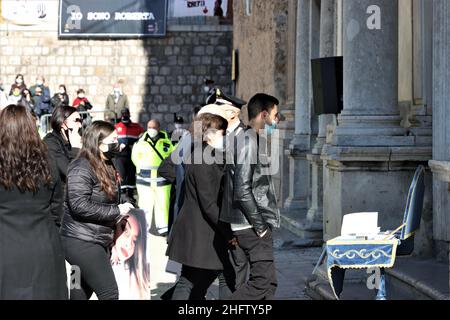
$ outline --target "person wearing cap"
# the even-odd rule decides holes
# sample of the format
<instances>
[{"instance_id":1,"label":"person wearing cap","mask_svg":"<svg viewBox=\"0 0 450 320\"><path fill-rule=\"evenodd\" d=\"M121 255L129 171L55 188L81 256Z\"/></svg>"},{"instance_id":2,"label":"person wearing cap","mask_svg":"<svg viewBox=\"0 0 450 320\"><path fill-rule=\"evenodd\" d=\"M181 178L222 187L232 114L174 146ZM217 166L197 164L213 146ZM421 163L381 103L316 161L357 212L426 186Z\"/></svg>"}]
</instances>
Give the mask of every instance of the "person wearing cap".
<instances>
[{"instance_id":1,"label":"person wearing cap","mask_svg":"<svg viewBox=\"0 0 450 320\"><path fill-rule=\"evenodd\" d=\"M184 121L183 117L179 116L176 116L175 119L174 125L175 129L171 134L171 140L174 146L178 144L182 137L188 134L188 129L187 131L184 127Z\"/></svg>"},{"instance_id":2,"label":"person wearing cap","mask_svg":"<svg viewBox=\"0 0 450 320\"><path fill-rule=\"evenodd\" d=\"M136 188L136 168L131 159L133 145L137 142L139 138L145 131L143 127L137 123L132 122L129 109L125 108L121 110L121 116L120 121L115 126L118 136L118 141L120 145L120 151L115 159L117 168L120 174L122 180L121 183L121 189L128 198L131 203L134 203L134 192Z\"/></svg>"},{"instance_id":3,"label":"person wearing cap","mask_svg":"<svg viewBox=\"0 0 450 320\"><path fill-rule=\"evenodd\" d=\"M188 130L188 134L182 137L178 145L170 157L165 159L160 168L160 174L174 185L176 186L176 192L172 223L173 225L176 220L179 212L183 206L185 191L185 166L193 161L192 156L192 136ZM224 270L219 275L219 299L223 300L228 298L235 289L236 283L236 278L234 266L230 261L224 261ZM227 114L222 106L211 104L203 107L196 113L196 117L192 120L195 121L205 114L212 114L227 119ZM170 300L175 289L175 285L162 295L161 299L166 300Z\"/></svg>"},{"instance_id":4,"label":"person wearing cap","mask_svg":"<svg viewBox=\"0 0 450 320\"><path fill-rule=\"evenodd\" d=\"M215 82L213 80L205 78L204 81L204 85L203 90L207 97L206 100L206 105L209 105L208 100L211 96L215 94L215 90L216 90L214 86Z\"/></svg>"},{"instance_id":5,"label":"person wearing cap","mask_svg":"<svg viewBox=\"0 0 450 320\"><path fill-rule=\"evenodd\" d=\"M160 130L160 122L157 120L150 120L147 125L148 130L133 147L131 158L136 168L137 174L137 178L136 182L138 195L138 206L146 212L147 221L150 225L154 214L155 217L155 224L157 231L160 236L166 236L168 232L169 212L170 205L171 183L159 175L159 168L161 164L172 152L174 147L166 131Z\"/></svg>"},{"instance_id":6,"label":"person wearing cap","mask_svg":"<svg viewBox=\"0 0 450 320\"><path fill-rule=\"evenodd\" d=\"M223 199L221 207L221 213L220 217L221 221L228 223L232 222L233 211L238 209L233 206L233 183L235 167L235 158L237 154L237 142L243 136L245 128L240 119L241 109L247 102L236 97L227 95L217 88L214 95L209 98L209 102L214 102L222 112L224 117L228 122L228 127L226 133L226 162L224 174L224 178ZM249 268L249 261L243 250L238 245L231 252L232 262L235 268L236 280L236 289L240 287L246 282ZM209 111L205 106L200 113ZM239 229L239 225L235 228Z\"/></svg>"}]
</instances>

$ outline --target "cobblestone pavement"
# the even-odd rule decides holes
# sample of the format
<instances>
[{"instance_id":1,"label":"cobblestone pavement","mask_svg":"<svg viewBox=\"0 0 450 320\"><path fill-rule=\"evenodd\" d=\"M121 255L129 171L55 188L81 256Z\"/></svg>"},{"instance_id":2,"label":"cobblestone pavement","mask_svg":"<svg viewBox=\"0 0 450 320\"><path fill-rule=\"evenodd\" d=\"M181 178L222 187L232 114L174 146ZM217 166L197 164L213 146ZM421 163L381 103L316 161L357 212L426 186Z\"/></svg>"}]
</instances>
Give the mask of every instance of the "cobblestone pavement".
<instances>
[{"instance_id":1,"label":"cobblestone pavement","mask_svg":"<svg viewBox=\"0 0 450 320\"><path fill-rule=\"evenodd\" d=\"M305 291L305 280L310 275L321 252L321 248L302 248L298 243L298 238L289 231L282 229L274 231L275 262L277 271L278 287L276 295L276 299L289 300L310 300ZM160 300L160 296L176 282L177 276L176 274L166 272L166 267L168 259L165 255L167 245L165 238L151 235L149 240L151 264L151 291L152 300ZM218 284L216 281L211 287L208 293L207 299L218 299Z\"/></svg>"}]
</instances>

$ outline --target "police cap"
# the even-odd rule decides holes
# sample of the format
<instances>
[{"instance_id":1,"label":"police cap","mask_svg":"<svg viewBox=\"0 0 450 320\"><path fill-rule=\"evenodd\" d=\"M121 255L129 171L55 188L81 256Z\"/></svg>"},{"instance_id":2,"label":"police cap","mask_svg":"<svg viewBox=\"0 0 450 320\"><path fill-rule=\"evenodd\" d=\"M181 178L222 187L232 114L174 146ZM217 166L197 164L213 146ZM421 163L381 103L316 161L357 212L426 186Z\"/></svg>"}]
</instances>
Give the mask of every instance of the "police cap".
<instances>
[{"instance_id":1,"label":"police cap","mask_svg":"<svg viewBox=\"0 0 450 320\"><path fill-rule=\"evenodd\" d=\"M245 105L247 104L247 102L243 100L233 96L225 94L220 88L216 88L214 92L211 96L209 96L206 102L207 104L226 105L230 105L240 109Z\"/></svg>"}]
</instances>

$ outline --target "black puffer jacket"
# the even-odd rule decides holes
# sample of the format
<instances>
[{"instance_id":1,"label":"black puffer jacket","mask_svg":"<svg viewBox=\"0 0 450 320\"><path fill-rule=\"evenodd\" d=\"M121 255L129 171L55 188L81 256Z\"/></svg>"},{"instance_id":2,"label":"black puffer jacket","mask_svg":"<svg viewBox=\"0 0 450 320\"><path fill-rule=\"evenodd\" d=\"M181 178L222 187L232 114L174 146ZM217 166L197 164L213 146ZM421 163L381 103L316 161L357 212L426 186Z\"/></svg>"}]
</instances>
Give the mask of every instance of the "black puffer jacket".
<instances>
[{"instance_id":1,"label":"black puffer jacket","mask_svg":"<svg viewBox=\"0 0 450 320\"><path fill-rule=\"evenodd\" d=\"M88 160L84 158L78 158L69 165L67 186L66 191L66 198L64 206L64 215L61 230L63 236L75 238L81 240L99 244L107 248L111 247L113 244L114 231L116 223L121 217L120 211L118 206L119 200L119 194L113 199L109 199L105 192L101 191L100 184L92 169Z\"/></svg>"}]
</instances>

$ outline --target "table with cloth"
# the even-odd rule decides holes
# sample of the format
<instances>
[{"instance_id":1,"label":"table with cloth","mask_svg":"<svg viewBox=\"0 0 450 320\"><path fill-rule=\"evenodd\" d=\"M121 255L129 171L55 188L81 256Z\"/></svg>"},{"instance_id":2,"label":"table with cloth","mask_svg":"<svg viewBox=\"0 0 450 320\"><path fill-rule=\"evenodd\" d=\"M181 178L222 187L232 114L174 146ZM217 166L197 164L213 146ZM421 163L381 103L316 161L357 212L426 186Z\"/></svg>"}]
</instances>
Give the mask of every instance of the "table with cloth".
<instances>
[{"instance_id":1,"label":"table with cloth","mask_svg":"<svg viewBox=\"0 0 450 320\"><path fill-rule=\"evenodd\" d=\"M328 278L334 294L338 300L343 288L344 278L346 269L359 269L380 268L380 276L377 296L377 300L386 300L386 290L384 269L393 267L395 262L397 247L400 241L393 236L386 240L386 235L380 235L368 240L364 239L351 238L343 236L332 239L326 242L327 268Z\"/></svg>"}]
</instances>

